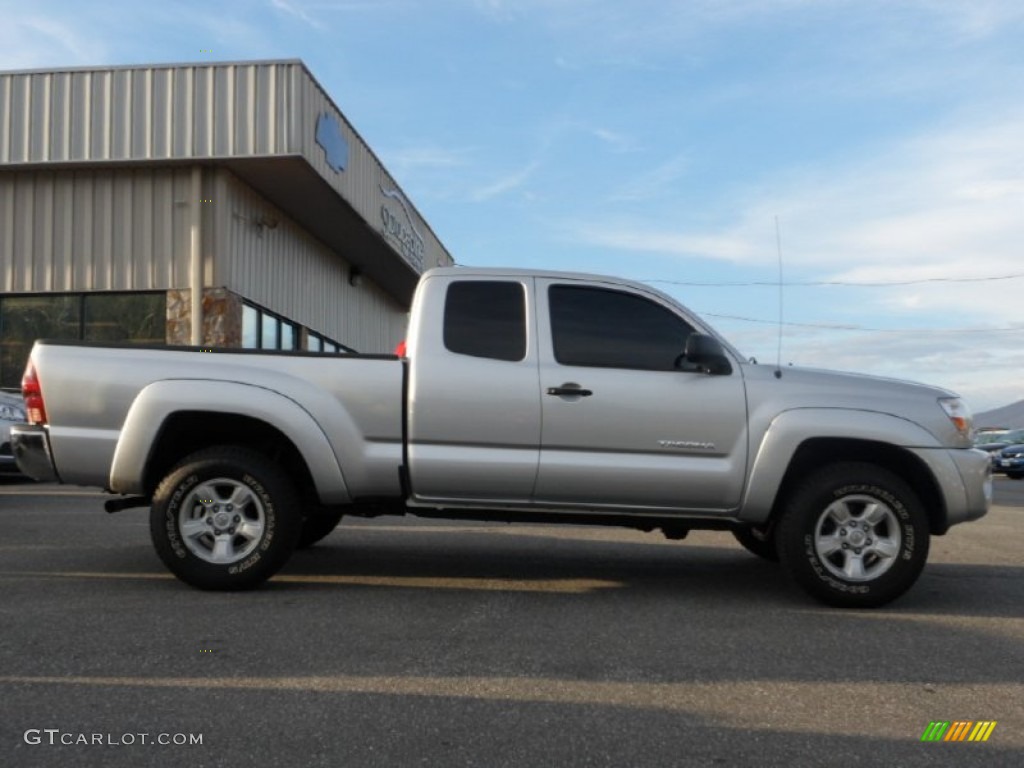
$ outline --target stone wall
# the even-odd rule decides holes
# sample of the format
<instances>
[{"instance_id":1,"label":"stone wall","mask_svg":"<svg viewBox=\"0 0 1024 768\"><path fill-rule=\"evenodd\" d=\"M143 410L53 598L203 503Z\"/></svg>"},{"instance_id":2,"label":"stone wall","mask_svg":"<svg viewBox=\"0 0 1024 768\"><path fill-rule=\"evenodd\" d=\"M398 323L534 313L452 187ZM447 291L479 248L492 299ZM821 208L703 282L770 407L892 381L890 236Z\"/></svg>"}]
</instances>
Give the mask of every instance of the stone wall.
<instances>
[{"instance_id":1,"label":"stone wall","mask_svg":"<svg viewBox=\"0 0 1024 768\"><path fill-rule=\"evenodd\" d=\"M214 347L240 347L242 339L242 303L239 297L225 288L210 288L203 291L203 337L202 344ZM187 289L172 289L167 292L166 342L171 345L191 345L191 291Z\"/></svg>"}]
</instances>

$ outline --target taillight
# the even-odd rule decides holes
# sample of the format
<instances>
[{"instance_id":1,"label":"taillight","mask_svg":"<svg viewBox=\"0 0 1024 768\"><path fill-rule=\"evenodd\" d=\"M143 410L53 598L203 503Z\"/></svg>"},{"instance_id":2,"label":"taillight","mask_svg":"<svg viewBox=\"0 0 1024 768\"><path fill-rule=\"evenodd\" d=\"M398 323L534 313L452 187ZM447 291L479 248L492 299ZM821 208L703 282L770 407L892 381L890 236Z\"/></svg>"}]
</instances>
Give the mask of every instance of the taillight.
<instances>
[{"instance_id":1,"label":"taillight","mask_svg":"<svg viewBox=\"0 0 1024 768\"><path fill-rule=\"evenodd\" d=\"M27 365L22 381L22 391L29 423L33 424L44 425L48 422L38 377L31 359Z\"/></svg>"},{"instance_id":2,"label":"taillight","mask_svg":"<svg viewBox=\"0 0 1024 768\"><path fill-rule=\"evenodd\" d=\"M403 358L407 356L407 342L403 340L399 342L394 351L395 355Z\"/></svg>"}]
</instances>

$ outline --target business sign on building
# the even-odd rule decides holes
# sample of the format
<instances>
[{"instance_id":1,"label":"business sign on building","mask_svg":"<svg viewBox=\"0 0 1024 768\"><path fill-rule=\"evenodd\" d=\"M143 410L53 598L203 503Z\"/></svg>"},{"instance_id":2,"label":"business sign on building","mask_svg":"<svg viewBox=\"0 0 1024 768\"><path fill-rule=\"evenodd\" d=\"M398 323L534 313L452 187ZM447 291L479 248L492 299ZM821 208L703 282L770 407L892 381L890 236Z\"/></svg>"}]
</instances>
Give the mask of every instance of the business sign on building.
<instances>
[{"instance_id":1,"label":"business sign on building","mask_svg":"<svg viewBox=\"0 0 1024 768\"><path fill-rule=\"evenodd\" d=\"M393 188L389 189L381 185L380 188L383 198L380 208L381 232L384 237L416 271L422 272L424 263L425 239L417 227L406 200L399 190Z\"/></svg>"},{"instance_id":2,"label":"business sign on building","mask_svg":"<svg viewBox=\"0 0 1024 768\"><path fill-rule=\"evenodd\" d=\"M337 118L329 112L324 111L318 114L315 130L315 142L324 150L325 160L329 167L336 172L343 172L347 168L349 159L349 147Z\"/></svg>"}]
</instances>

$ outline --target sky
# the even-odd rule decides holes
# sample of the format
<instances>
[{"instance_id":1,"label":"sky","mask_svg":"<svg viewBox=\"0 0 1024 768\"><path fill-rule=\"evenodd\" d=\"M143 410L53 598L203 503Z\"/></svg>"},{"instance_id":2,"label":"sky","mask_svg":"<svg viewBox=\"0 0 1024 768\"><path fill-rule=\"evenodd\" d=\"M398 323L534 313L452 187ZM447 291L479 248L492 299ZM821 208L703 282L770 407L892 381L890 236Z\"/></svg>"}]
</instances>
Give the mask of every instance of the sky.
<instances>
[{"instance_id":1,"label":"sky","mask_svg":"<svg viewBox=\"0 0 1024 768\"><path fill-rule=\"evenodd\" d=\"M63 0L0 0L0 69L300 58L395 178L458 263L477 266L516 266L605 273L647 281L700 314L745 354L764 362L831 368L923 381L958 391L977 412L1024 399L1024 5L1016 0L242 0L161 3Z\"/></svg>"}]
</instances>

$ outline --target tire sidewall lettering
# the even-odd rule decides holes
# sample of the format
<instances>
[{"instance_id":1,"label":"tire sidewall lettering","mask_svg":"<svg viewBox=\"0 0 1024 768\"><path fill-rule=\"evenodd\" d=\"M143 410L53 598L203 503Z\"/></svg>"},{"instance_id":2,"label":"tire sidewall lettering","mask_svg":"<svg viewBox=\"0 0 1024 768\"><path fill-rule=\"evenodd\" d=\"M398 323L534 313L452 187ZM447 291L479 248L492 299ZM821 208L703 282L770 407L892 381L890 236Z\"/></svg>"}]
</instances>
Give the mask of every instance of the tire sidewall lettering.
<instances>
[{"instance_id":1,"label":"tire sidewall lettering","mask_svg":"<svg viewBox=\"0 0 1024 768\"><path fill-rule=\"evenodd\" d=\"M167 504L165 519L168 544L174 555L180 559L198 559L186 549L180 530L180 516L182 501L199 483L216 476L232 476L233 473L213 470L202 473L192 473L178 483ZM228 565L225 569L228 574L235 575L243 573L256 565L271 546L274 540L276 515L272 499L261 482L249 473L245 473L236 478L258 496L264 508L265 525L263 534L257 549L242 562ZM224 567L202 562L203 567L212 568Z\"/></svg>"},{"instance_id":2,"label":"tire sidewall lettering","mask_svg":"<svg viewBox=\"0 0 1024 768\"><path fill-rule=\"evenodd\" d=\"M898 560L909 561L914 558L915 534L910 513L899 499L884 488L875 485L858 483L845 485L832 490L829 494L830 498L826 504L818 509L808 522L810 526L816 525L818 517L827 505L848 495L864 495L874 497L888 505L901 523L901 539ZM836 592L864 595L870 594L872 590L877 584L885 582L892 572L891 570L871 582L860 584L843 581L836 578L826 570L815 549L813 533L807 533L803 538L804 551L808 564L818 579Z\"/></svg>"},{"instance_id":3,"label":"tire sidewall lettering","mask_svg":"<svg viewBox=\"0 0 1024 768\"><path fill-rule=\"evenodd\" d=\"M272 498L258 479L247 473L240 479L260 498L264 507L265 521L264 533L255 553L244 562L237 566L237 573L246 570L258 561L260 554L267 551L273 543L276 524L276 515Z\"/></svg>"},{"instance_id":4,"label":"tire sidewall lettering","mask_svg":"<svg viewBox=\"0 0 1024 768\"><path fill-rule=\"evenodd\" d=\"M182 500L201 480L197 473L192 473L182 480L176 487L167 504L165 516L165 524L168 544L176 557L180 559L187 559L189 555L180 532L179 523L179 516Z\"/></svg>"}]
</instances>

